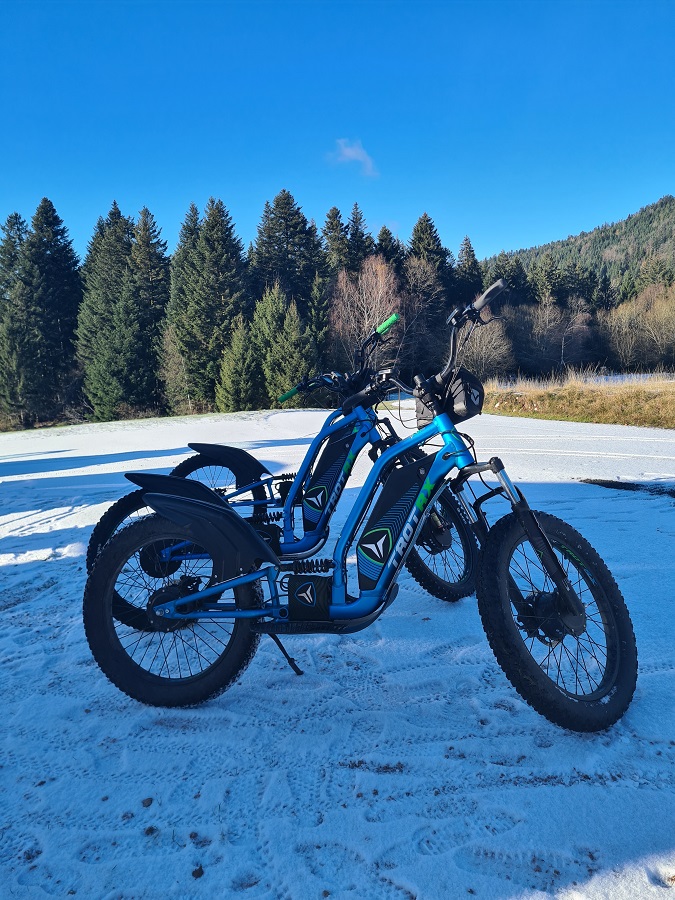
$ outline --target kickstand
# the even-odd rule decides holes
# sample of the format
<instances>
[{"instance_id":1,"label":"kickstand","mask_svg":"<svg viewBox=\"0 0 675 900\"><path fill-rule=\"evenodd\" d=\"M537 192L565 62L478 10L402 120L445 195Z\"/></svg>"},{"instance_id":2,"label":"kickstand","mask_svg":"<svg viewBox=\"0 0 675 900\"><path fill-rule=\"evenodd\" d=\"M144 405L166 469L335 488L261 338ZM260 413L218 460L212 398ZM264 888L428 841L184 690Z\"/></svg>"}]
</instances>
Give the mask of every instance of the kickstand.
<instances>
[{"instance_id":1,"label":"kickstand","mask_svg":"<svg viewBox=\"0 0 675 900\"><path fill-rule=\"evenodd\" d=\"M270 634L269 636L277 646L296 675L300 676L304 674L304 673L298 666L293 658L291 658L282 644L279 638L276 634Z\"/></svg>"}]
</instances>

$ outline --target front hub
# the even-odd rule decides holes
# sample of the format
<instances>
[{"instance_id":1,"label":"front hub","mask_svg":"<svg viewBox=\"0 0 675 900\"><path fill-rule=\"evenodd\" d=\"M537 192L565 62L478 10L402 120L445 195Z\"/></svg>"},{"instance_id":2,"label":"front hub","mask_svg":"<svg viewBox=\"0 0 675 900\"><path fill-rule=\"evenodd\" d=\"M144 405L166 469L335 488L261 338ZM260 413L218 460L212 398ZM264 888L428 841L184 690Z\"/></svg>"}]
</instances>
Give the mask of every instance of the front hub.
<instances>
[{"instance_id":1,"label":"front hub","mask_svg":"<svg viewBox=\"0 0 675 900\"><path fill-rule=\"evenodd\" d=\"M448 550L452 545L452 531L446 524L436 510L432 510L430 514L427 518L423 526L420 537L420 542L434 555Z\"/></svg>"},{"instance_id":2,"label":"front hub","mask_svg":"<svg viewBox=\"0 0 675 900\"><path fill-rule=\"evenodd\" d=\"M563 605L560 595L556 589L550 592L541 592L532 597L528 598L538 630L550 641L557 643L562 642L567 635L578 637L585 632L585 617L576 615L563 609Z\"/></svg>"}]
</instances>

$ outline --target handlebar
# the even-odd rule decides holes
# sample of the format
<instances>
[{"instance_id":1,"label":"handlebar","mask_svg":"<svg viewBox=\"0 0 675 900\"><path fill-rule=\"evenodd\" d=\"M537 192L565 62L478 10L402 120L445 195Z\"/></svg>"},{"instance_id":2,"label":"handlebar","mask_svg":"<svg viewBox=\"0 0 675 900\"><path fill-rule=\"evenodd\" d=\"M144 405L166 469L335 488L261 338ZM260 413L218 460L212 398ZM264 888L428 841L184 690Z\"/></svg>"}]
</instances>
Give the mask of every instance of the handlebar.
<instances>
[{"instance_id":1,"label":"handlebar","mask_svg":"<svg viewBox=\"0 0 675 900\"><path fill-rule=\"evenodd\" d=\"M348 375L341 375L335 372L325 373L303 381L279 397L277 402L282 403L292 398L300 391L308 392L319 387L324 387L331 391L344 394L363 387L364 379L370 380L373 373L366 368L366 364L372 352L388 332L400 319L399 313L394 313L373 330L363 342L356 354L356 370Z\"/></svg>"},{"instance_id":2,"label":"handlebar","mask_svg":"<svg viewBox=\"0 0 675 900\"><path fill-rule=\"evenodd\" d=\"M478 299L474 301L472 305L475 310L479 311L493 300L504 290L508 287L506 280L502 278L489 287Z\"/></svg>"},{"instance_id":3,"label":"handlebar","mask_svg":"<svg viewBox=\"0 0 675 900\"><path fill-rule=\"evenodd\" d=\"M345 391L346 387L345 377L336 372L331 372L322 374L309 379L308 377L278 398L277 402L282 403L290 399L300 392L308 393L320 387L323 387L335 393L341 393Z\"/></svg>"},{"instance_id":4,"label":"handlebar","mask_svg":"<svg viewBox=\"0 0 675 900\"><path fill-rule=\"evenodd\" d=\"M478 321L478 314L482 308L491 302L508 287L506 280L502 278L489 287L482 295L463 309L459 307L455 308L447 319L445 324L451 324L456 328L469 320Z\"/></svg>"},{"instance_id":5,"label":"handlebar","mask_svg":"<svg viewBox=\"0 0 675 900\"><path fill-rule=\"evenodd\" d=\"M279 397L278 400L279 403L283 403L290 399L294 396L299 392L299 388L300 387L296 386L291 389Z\"/></svg>"},{"instance_id":6,"label":"handlebar","mask_svg":"<svg viewBox=\"0 0 675 900\"><path fill-rule=\"evenodd\" d=\"M387 319L376 328L375 330L380 336L384 336L391 327L399 321L400 317L399 313L394 313Z\"/></svg>"}]
</instances>

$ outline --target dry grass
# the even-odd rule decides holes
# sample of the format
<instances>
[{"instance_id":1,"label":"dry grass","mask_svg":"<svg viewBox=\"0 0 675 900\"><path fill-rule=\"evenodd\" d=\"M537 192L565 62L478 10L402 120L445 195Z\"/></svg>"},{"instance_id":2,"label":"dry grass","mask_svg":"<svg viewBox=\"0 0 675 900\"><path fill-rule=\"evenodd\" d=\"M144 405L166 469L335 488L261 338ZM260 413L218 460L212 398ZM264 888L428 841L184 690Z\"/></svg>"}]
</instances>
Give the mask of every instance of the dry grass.
<instances>
[{"instance_id":1,"label":"dry grass","mask_svg":"<svg viewBox=\"0 0 675 900\"><path fill-rule=\"evenodd\" d=\"M666 376L654 377L644 381L596 383L581 376L569 376L564 379L541 382L521 380L507 387L494 380L486 383L486 395L483 409L485 413L548 419L675 429L675 380Z\"/></svg>"}]
</instances>

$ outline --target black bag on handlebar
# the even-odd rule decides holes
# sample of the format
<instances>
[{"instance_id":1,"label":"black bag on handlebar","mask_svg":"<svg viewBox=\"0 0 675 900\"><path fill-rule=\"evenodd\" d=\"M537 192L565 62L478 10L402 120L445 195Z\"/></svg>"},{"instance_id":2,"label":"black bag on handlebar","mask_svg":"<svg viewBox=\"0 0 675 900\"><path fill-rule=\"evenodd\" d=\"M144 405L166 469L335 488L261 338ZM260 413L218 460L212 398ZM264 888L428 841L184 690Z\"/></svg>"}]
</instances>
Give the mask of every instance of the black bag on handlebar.
<instances>
[{"instance_id":1,"label":"black bag on handlebar","mask_svg":"<svg viewBox=\"0 0 675 900\"><path fill-rule=\"evenodd\" d=\"M436 398L440 403L444 412L448 414L453 424L467 420L481 413L484 400L484 388L479 379L464 367L460 367L450 374L444 383L440 383L434 391ZM434 412L417 396L416 401L416 413L418 428L422 428L430 423L434 417Z\"/></svg>"}]
</instances>

